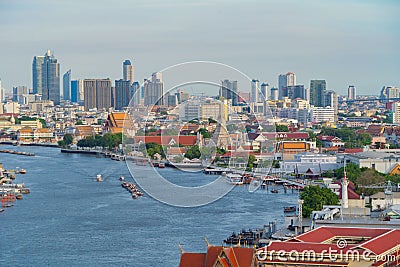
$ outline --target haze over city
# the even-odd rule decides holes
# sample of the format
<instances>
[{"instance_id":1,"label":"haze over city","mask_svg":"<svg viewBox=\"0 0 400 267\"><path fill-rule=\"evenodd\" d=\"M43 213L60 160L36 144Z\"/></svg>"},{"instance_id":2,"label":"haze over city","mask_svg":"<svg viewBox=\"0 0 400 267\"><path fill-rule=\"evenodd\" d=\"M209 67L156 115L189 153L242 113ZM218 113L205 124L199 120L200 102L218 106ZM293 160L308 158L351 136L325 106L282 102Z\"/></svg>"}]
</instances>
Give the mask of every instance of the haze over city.
<instances>
[{"instance_id":1,"label":"haze over city","mask_svg":"<svg viewBox=\"0 0 400 267\"><path fill-rule=\"evenodd\" d=\"M74 78L93 78L98 77L116 79L121 78L121 62L127 58L133 59L137 80L141 81L152 73L174 64L195 60L207 60L220 62L230 65L259 80L277 86L278 74L290 71L296 72L298 83L308 86L311 79L325 79L329 88L345 95L349 83L356 85L359 94L378 94L383 85L399 86L400 54L398 47L400 36L398 28L400 6L397 1L251 1L244 3L237 1L204 1L200 3L180 1L112 1L76 1L60 2L42 0L36 1L5 1L0 2L1 55L0 76L3 87L9 92L13 86L25 85L32 88L32 58L36 55L43 55L49 48L59 60L62 74L70 68Z\"/></svg>"}]
</instances>

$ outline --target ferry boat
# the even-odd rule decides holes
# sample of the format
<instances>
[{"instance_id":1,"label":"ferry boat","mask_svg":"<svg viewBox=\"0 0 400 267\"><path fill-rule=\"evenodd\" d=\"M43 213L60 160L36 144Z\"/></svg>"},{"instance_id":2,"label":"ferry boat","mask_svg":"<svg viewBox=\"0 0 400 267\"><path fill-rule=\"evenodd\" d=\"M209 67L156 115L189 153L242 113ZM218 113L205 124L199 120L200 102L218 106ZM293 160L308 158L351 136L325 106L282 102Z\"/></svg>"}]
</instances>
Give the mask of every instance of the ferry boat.
<instances>
[{"instance_id":1,"label":"ferry boat","mask_svg":"<svg viewBox=\"0 0 400 267\"><path fill-rule=\"evenodd\" d=\"M124 181L124 176L121 175L119 179L120 181Z\"/></svg>"},{"instance_id":2,"label":"ferry boat","mask_svg":"<svg viewBox=\"0 0 400 267\"><path fill-rule=\"evenodd\" d=\"M165 163L161 162L158 164L158 168L165 168Z\"/></svg>"},{"instance_id":3,"label":"ferry boat","mask_svg":"<svg viewBox=\"0 0 400 267\"><path fill-rule=\"evenodd\" d=\"M279 193L278 189L273 189L272 188L271 193Z\"/></svg>"},{"instance_id":4,"label":"ferry boat","mask_svg":"<svg viewBox=\"0 0 400 267\"><path fill-rule=\"evenodd\" d=\"M241 175L237 174L227 174L226 177L226 181L231 184L236 185L243 185L243 180Z\"/></svg>"},{"instance_id":5,"label":"ferry boat","mask_svg":"<svg viewBox=\"0 0 400 267\"><path fill-rule=\"evenodd\" d=\"M294 206L286 206L288 207L284 207L284 212L295 212L296 211L296 207Z\"/></svg>"},{"instance_id":6,"label":"ferry boat","mask_svg":"<svg viewBox=\"0 0 400 267\"><path fill-rule=\"evenodd\" d=\"M102 182L103 180L101 174L98 174L96 178L97 183L98 182Z\"/></svg>"}]
</instances>

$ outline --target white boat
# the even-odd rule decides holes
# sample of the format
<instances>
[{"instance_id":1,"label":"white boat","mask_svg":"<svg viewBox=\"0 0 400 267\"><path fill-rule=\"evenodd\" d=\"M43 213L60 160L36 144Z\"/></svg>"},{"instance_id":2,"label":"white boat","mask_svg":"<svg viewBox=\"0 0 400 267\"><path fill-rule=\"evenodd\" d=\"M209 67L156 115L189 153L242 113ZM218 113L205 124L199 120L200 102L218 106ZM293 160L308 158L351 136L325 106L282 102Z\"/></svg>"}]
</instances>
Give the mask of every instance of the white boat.
<instances>
[{"instance_id":1,"label":"white boat","mask_svg":"<svg viewBox=\"0 0 400 267\"><path fill-rule=\"evenodd\" d=\"M124 176L121 175L119 179L120 181L124 181Z\"/></svg>"},{"instance_id":2,"label":"white boat","mask_svg":"<svg viewBox=\"0 0 400 267\"><path fill-rule=\"evenodd\" d=\"M242 175L236 174L226 174L226 181L231 184L236 185L243 185L243 182Z\"/></svg>"},{"instance_id":3,"label":"white boat","mask_svg":"<svg viewBox=\"0 0 400 267\"><path fill-rule=\"evenodd\" d=\"M96 178L97 183L98 182L102 182L103 180L101 174L98 174Z\"/></svg>"}]
</instances>

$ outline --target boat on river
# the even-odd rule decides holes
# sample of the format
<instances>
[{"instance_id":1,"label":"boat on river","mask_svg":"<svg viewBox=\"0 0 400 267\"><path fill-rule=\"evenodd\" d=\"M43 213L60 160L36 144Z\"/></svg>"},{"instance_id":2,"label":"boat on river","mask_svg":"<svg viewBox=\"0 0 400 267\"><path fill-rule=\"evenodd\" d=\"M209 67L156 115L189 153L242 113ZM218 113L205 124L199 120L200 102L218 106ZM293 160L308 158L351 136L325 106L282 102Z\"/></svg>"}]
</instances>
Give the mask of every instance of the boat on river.
<instances>
[{"instance_id":1,"label":"boat on river","mask_svg":"<svg viewBox=\"0 0 400 267\"><path fill-rule=\"evenodd\" d=\"M101 174L98 174L96 178L97 183L98 182L102 182L103 181L102 176Z\"/></svg>"},{"instance_id":2,"label":"boat on river","mask_svg":"<svg viewBox=\"0 0 400 267\"><path fill-rule=\"evenodd\" d=\"M236 174L227 174L226 176L226 180L229 184L238 185L243 185L243 179L242 175Z\"/></svg>"}]
</instances>

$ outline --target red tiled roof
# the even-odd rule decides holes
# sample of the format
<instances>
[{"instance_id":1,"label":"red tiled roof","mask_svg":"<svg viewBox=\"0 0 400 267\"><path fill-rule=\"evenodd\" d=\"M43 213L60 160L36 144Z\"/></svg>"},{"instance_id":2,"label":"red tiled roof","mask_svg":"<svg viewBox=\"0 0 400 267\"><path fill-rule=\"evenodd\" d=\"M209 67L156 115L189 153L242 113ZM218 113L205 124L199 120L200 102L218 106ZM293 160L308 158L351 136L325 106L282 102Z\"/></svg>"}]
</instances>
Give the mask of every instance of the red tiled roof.
<instances>
[{"instance_id":1,"label":"red tiled roof","mask_svg":"<svg viewBox=\"0 0 400 267\"><path fill-rule=\"evenodd\" d=\"M205 257L206 259L206 254L204 253L188 253L184 252L181 256L179 267L204 267Z\"/></svg>"},{"instance_id":2,"label":"red tiled roof","mask_svg":"<svg viewBox=\"0 0 400 267\"><path fill-rule=\"evenodd\" d=\"M196 144L197 140L197 136L135 136L134 139L136 143L142 142L149 143L156 143L162 145L167 145L173 140L177 143L175 144L180 144L186 146L192 146Z\"/></svg>"},{"instance_id":3,"label":"red tiled roof","mask_svg":"<svg viewBox=\"0 0 400 267\"><path fill-rule=\"evenodd\" d=\"M217 259L220 253L223 249L223 247L221 246L209 246L207 250L207 252L205 262L205 267L213 267L213 266Z\"/></svg>"},{"instance_id":4,"label":"red tiled roof","mask_svg":"<svg viewBox=\"0 0 400 267\"><path fill-rule=\"evenodd\" d=\"M278 252L283 251L287 252L296 251L299 253L305 253L311 251L315 252L317 254L321 254L322 252L331 251L337 249L337 247L336 243L334 244L315 243L307 242L288 242L272 241L268 247L268 251L276 251L274 252L280 251ZM346 246L348 247L342 249L343 253L344 252L351 249L355 246L351 245ZM264 247L259 250L264 251Z\"/></svg>"},{"instance_id":5,"label":"red tiled roof","mask_svg":"<svg viewBox=\"0 0 400 267\"><path fill-rule=\"evenodd\" d=\"M398 229L395 229L388 231L359 245L359 247L367 249L371 251L377 255L379 255L395 247L400 245L400 230Z\"/></svg>"}]
</instances>

